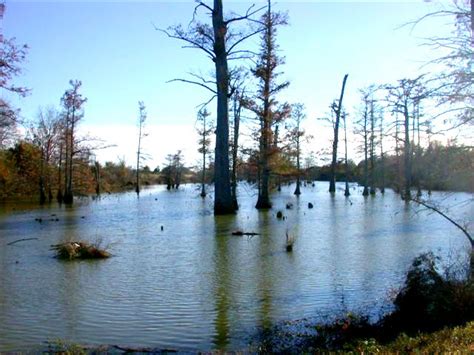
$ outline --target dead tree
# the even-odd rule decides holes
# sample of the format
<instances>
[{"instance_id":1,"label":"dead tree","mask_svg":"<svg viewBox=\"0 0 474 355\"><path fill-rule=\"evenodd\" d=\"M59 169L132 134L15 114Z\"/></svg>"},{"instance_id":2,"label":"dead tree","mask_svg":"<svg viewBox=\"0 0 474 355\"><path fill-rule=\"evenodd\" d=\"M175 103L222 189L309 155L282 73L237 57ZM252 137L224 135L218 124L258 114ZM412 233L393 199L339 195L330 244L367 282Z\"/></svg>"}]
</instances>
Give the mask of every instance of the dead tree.
<instances>
[{"instance_id":1,"label":"dead tree","mask_svg":"<svg viewBox=\"0 0 474 355\"><path fill-rule=\"evenodd\" d=\"M141 150L141 146L142 140L146 135L143 131L144 126L147 116L146 112L146 108L143 101L139 101L138 103L139 107L138 130L138 142L137 153L136 176L136 192L138 196L140 193L140 164L142 156L141 155L142 151Z\"/></svg>"},{"instance_id":2,"label":"dead tree","mask_svg":"<svg viewBox=\"0 0 474 355\"><path fill-rule=\"evenodd\" d=\"M335 113L334 135L332 155L332 160L330 174L330 181L329 192L334 194L336 190L335 183L335 172L337 161L338 138L339 128L340 119L342 111L342 104L344 93L346 82L348 77L348 73L344 77L340 96L339 100L336 105L335 102L332 107Z\"/></svg>"},{"instance_id":3,"label":"dead tree","mask_svg":"<svg viewBox=\"0 0 474 355\"><path fill-rule=\"evenodd\" d=\"M413 117L410 112L410 108L413 102L419 102L427 96L426 89L422 83L423 75L422 75L414 79L400 79L396 85L386 85L382 87L387 91L387 96L386 100L388 108L394 112L402 115L403 119L404 138L403 142L404 146L403 150L404 160L404 186L402 198L408 201L411 199L412 171L412 143L410 137L410 124Z\"/></svg>"},{"instance_id":4,"label":"dead tree","mask_svg":"<svg viewBox=\"0 0 474 355\"><path fill-rule=\"evenodd\" d=\"M40 204L44 204L47 200L51 202L53 198L52 189L52 184L50 170L55 158L55 154L57 150L62 130L62 124L60 116L53 107L50 107L45 110L39 108L36 124L29 128L31 133L33 143L39 147L41 153L39 185L40 199Z\"/></svg>"},{"instance_id":5,"label":"dead tree","mask_svg":"<svg viewBox=\"0 0 474 355\"><path fill-rule=\"evenodd\" d=\"M474 103L472 99L474 88L474 73L472 67L472 58L474 58L474 1L470 0L459 1L454 0L440 6L438 10L431 12L408 24L414 27L422 22L427 22L432 18L443 18L452 23L452 30L450 34L442 36L434 36L425 38L424 46L430 47L437 56L428 60L426 64L428 68L433 65L432 72L427 81L432 90L430 96L437 100L438 113L432 117L433 119L442 118L450 122L448 130L467 124L471 124L474 120Z\"/></svg>"}]
</instances>

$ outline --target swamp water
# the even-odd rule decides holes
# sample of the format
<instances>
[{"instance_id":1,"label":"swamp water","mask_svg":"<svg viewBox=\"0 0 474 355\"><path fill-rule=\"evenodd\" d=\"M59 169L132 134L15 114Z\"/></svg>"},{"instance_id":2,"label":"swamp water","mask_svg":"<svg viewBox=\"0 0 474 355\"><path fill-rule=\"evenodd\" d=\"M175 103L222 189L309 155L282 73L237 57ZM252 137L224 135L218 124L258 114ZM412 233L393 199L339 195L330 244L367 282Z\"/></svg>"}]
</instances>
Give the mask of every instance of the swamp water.
<instances>
[{"instance_id":1,"label":"swamp water","mask_svg":"<svg viewBox=\"0 0 474 355\"><path fill-rule=\"evenodd\" d=\"M181 186L179 191L167 191L161 186L147 188L138 199L135 193L111 194L98 199L79 199L71 209L54 204L42 208L8 204L0 205L0 351L37 349L45 341L59 339L86 344L112 344L186 350L243 349L257 332L283 321L317 317L339 311L343 308L378 314L393 290L400 286L413 257L430 249L447 260L468 246L463 234L440 216L404 203L390 189L382 196L363 198L358 187L352 185L350 198L344 198L341 184L334 198L327 192L328 183L317 183L315 187L305 186L299 199L293 195L294 185L272 195L273 209L263 212L255 211L256 191L246 184L240 185L240 209L236 215L213 217L211 192L203 201L196 185ZM113 258L104 260L66 262L55 259L49 245L69 240L102 241L103 246L109 245ZM462 203L473 196L465 193L446 194L436 193L431 197L453 207L451 211L458 219L474 221L474 206ZM297 238L292 253L285 252L286 231ZM235 230L261 233L252 237L230 235ZM282 210L286 220L278 220L275 213ZM7 244L23 238L38 238L11 244ZM287 203L294 204L291 210L284 209ZM314 209L308 209L308 202L313 203Z\"/></svg>"}]
</instances>

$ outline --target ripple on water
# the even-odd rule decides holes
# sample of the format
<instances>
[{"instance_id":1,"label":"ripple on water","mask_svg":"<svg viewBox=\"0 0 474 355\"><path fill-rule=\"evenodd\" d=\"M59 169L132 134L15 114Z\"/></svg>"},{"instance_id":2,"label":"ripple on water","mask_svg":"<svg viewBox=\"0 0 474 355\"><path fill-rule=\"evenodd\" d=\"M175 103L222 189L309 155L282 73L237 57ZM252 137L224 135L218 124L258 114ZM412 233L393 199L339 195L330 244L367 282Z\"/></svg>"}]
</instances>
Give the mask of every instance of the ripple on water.
<instances>
[{"instance_id":1,"label":"ripple on water","mask_svg":"<svg viewBox=\"0 0 474 355\"><path fill-rule=\"evenodd\" d=\"M114 194L94 201L81 199L72 209L53 205L40 209L25 208L14 211L4 206L0 211L0 351L30 349L46 340L59 338L91 344L115 344L191 350L236 349L245 347L249 336L261 328L286 320L326 315L340 309L374 308L382 303L391 288L399 286L410 260L422 251L440 249L444 256L465 246L462 236L441 218L423 212L415 214L390 190L382 197L363 199L354 188L350 201L338 194L333 199L326 192L327 185L318 183L315 188L307 187L297 200L290 185L272 197L275 208L265 213L254 210L255 197L249 185L240 187L240 209L235 216L212 217L212 200L199 198L194 186L183 186L181 191L168 192L161 187L147 189L138 200L134 193ZM49 245L72 238L94 241L100 238L105 245L110 244L114 257L107 260L88 262L62 262L52 258ZM286 232L296 237L293 253L284 252ZM261 233L253 238L231 236L230 232L237 229ZM472 206L465 205L456 212L472 220ZM10 241L33 236L39 239L6 247ZM36 222L35 217L46 219L54 214L59 221ZM282 210L287 217L284 221L275 219L276 210ZM470 195L453 194L458 201ZM285 206L289 201L295 206L287 211ZM313 209L306 208L309 201L315 205ZM433 198L445 198L434 193Z\"/></svg>"}]
</instances>

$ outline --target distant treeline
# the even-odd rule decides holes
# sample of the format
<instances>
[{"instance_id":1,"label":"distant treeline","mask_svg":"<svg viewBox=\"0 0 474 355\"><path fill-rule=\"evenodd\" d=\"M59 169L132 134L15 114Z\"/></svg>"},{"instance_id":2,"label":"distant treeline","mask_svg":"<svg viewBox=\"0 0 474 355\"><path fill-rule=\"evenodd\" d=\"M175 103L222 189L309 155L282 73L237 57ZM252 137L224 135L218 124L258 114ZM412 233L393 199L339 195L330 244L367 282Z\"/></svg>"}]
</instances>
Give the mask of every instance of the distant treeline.
<instances>
[{"instance_id":1,"label":"distant treeline","mask_svg":"<svg viewBox=\"0 0 474 355\"><path fill-rule=\"evenodd\" d=\"M419 153L413 157L413 171L412 184L414 188L423 190L460 191L474 192L474 148L460 145L443 145L436 142L431 144L425 149L420 149ZM386 155L383 160L379 157L376 158L373 170L375 188L393 188L398 193L403 186L404 155ZM348 181L363 184L363 173L364 160L356 164L349 160L349 172ZM329 181L330 175L330 165L312 168L307 173L310 180L320 180ZM336 170L336 181L346 181L344 164L338 163Z\"/></svg>"},{"instance_id":2,"label":"distant treeline","mask_svg":"<svg viewBox=\"0 0 474 355\"><path fill-rule=\"evenodd\" d=\"M57 162L45 164L39 146L25 140L17 142L12 148L0 150L0 199L24 198L39 199L43 188L47 201L55 201L64 187L63 168ZM474 149L470 147L432 143L427 148L422 150L414 160L413 187L426 190L474 191ZM124 161L101 164L93 161L86 155L78 156L74 160L73 180L74 194L78 196L133 190L136 186L135 176L136 170L126 165ZM153 170L146 166L141 169L141 185L167 184L170 188L179 188L179 184L200 182L201 171L195 169L187 168L170 160L170 164L161 170L157 168ZM386 187L399 191L402 183L403 159L402 155L386 155L383 162L379 157L374 163L374 186L378 188ZM273 188L277 188L281 184L295 181L297 173L296 165L289 159L280 159L274 166L271 178ZM330 165L305 167L302 171L302 178L308 181L328 181L330 177ZM250 158L245 161L241 160L238 165L238 179L251 182L257 182L257 171L256 162ZM356 164L349 160L347 181L363 183L363 172L364 160ZM336 181L346 181L345 165L341 161L336 168ZM212 183L213 165L210 163L207 183ZM179 175L179 181L174 180Z\"/></svg>"}]
</instances>

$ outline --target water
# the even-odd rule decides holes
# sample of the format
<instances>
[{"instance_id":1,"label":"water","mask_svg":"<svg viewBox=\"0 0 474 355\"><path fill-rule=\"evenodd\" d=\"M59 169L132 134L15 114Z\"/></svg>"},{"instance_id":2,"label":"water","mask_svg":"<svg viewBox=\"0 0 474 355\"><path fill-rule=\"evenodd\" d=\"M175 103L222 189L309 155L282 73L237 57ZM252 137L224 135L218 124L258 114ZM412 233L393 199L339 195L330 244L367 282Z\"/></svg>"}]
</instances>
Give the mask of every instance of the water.
<instances>
[{"instance_id":1,"label":"water","mask_svg":"<svg viewBox=\"0 0 474 355\"><path fill-rule=\"evenodd\" d=\"M160 186L144 190L139 199L132 193L107 195L99 200L83 199L70 208L53 205L41 208L24 205L0 204L0 351L31 350L48 340L62 339L91 345L112 344L189 350L242 349L259 330L287 320L317 317L345 308L378 313L392 290L400 286L412 258L422 252L432 250L447 259L468 246L464 236L455 227L438 215L408 207L390 190L383 196L363 198L353 185L351 199L345 199L340 189L334 199L328 194L326 183L317 183L315 187L305 187L299 199L292 194L294 186L287 187L272 196L274 209L261 213L253 208L256 201L255 191L247 185L241 185L239 200L241 208L235 216L213 217L212 198L200 199L197 187L190 184L170 193ZM48 246L70 239L95 241L101 238L103 245L109 244L114 257L106 260L68 262L56 260ZM461 219L473 221L474 205L461 203L473 195L459 193L446 195L438 193L432 197L455 207L450 211ZM287 231L296 237L293 253L285 253L285 235ZM238 229L261 234L253 237L232 237L231 232ZM275 214L281 209L287 219L277 221ZM22 238L39 238L10 245L6 244ZM287 202L293 203L293 210L284 209ZM307 209L308 202L314 203L314 209ZM43 218L42 224L34 218Z\"/></svg>"}]
</instances>

